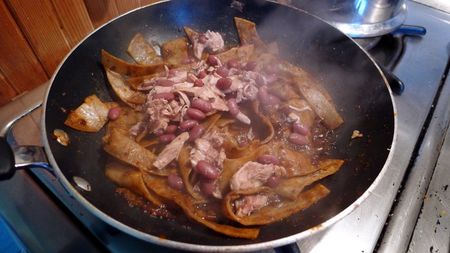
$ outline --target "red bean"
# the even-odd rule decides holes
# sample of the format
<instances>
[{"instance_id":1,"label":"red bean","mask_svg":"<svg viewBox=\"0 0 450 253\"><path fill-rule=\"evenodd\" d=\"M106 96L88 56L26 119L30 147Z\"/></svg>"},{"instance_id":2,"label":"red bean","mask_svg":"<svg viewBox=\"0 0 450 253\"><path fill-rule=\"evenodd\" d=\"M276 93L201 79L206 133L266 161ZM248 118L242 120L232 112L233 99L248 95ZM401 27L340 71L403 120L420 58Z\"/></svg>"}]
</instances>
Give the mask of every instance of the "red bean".
<instances>
[{"instance_id":1,"label":"red bean","mask_svg":"<svg viewBox=\"0 0 450 253\"><path fill-rule=\"evenodd\" d=\"M202 79L207 76L207 75L206 71L202 70L203 71L200 71L197 75L198 78Z\"/></svg>"},{"instance_id":2,"label":"red bean","mask_svg":"<svg viewBox=\"0 0 450 253\"><path fill-rule=\"evenodd\" d=\"M238 60L236 59L232 59L228 61L227 64L228 68L239 68L240 66L240 64Z\"/></svg>"},{"instance_id":3,"label":"red bean","mask_svg":"<svg viewBox=\"0 0 450 253\"><path fill-rule=\"evenodd\" d=\"M190 119L186 120L183 120L185 121L181 122L179 126L180 130L185 131L189 130L195 126L198 125L198 121Z\"/></svg>"},{"instance_id":4,"label":"red bean","mask_svg":"<svg viewBox=\"0 0 450 253\"><path fill-rule=\"evenodd\" d=\"M168 125L166 128L165 133L170 134L174 134L176 132L177 128L177 126L175 125Z\"/></svg>"},{"instance_id":5,"label":"red bean","mask_svg":"<svg viewBox=\"0 0 450 253\"><path fill-rule=\"evenodd\" d=\"M198 79L194 81L194 86L197 87L203 87L204 85L203 81L200 79Z\"/></svg>"},{"instance_id":6,"label":"red bean","mask_svg":"<svg viewBox=\"0 0 450 253\"><path fill-rule=\"evenodd\" d=\"M275 96L268 93L268 91L264 88L260 88L258 92L258 96L262 104L267 105L275 105L280 103L280 100Z\"/></svg>"},{"instance_id":7,"label":"red bean","mask_svg":"<svg viewBox=\"0 0 450 253\"><path fill-rule=\"evenodd\" d=\"M259 156L257 159L258 162L262 164L275 164L275 165L279 164L279 160L276 156L269 154L266 154Z\"/></svg>"},{"instance_id":8,"label":"red bean","mask_svg":"<svg viewBox=\"0 0 450 253\"><path fill-rule=\"evenodd\" d=\"M228 105L229 112L232 116L236 116L239 112L240 111L239 108L238 103L237 105L236 99L232 98L227 101L227 107Z\"/></svg>"},{"instance_id":9,"label":"red bean","mask_svg":"<svg viewBox=\"0 0 450 253\"><path fill-rule=\"evenodd\" d=\"M210 179L217 179L219 175L220 172L219 171L216 167L209 162L205 160L200 160L197 164L195 168L195 171L205 178Z\"/></svg>"},{"instance_id":10,"label":"red bean","mask_svg":"<svg viewBox=\"0 0 450 253\"><path fill-rule=\"evenodd\" d=\"M257 64L257 63L253 61L249 61L244 67L245 70L250 71L254 70L256 68Z\"/></svg>"},{"instance_id":11,"label":"red bean","mask_svg":"<svg viewBox=\"0 0 450 253\"><path fill-rule=\"evenodd\" d=\"M207 196L211 196L215 190L216 189L216 185L214 181L215 180L202 180L200 183L200 189L203 194Z\"/></svg>"},{"instance_id":12,"label":"red bean","mask_svg":"<svg viewBox=\"0 0 450 253\"><path fill-rule=\"evenodd\" d=\"M190 108L187 109L186 114L187 116L188 114L189 118L196 120L202 120L206 117L205 113L198 109L190 107Z\"/></svg>"},{"instance_id":13,"label":"red bean","mask_svg":"<svg viewBox=\"0 0 450 253\"><path fill-rule=\"evenodd\" d=\"M229 70L224 66L220 66L222 67L217 68L216 73L222 77L227 77L229 73Z\"/></svg>"},{"instance_id":14,"label":"red bean","mask_svg":"<svg viewBox=\"0 0 450 253\"><path fill-rule=\"evenodd\" d=\"M167 179L168 181L168 185L172 188L178 190L182 190L184 188L184 184L182 178L178 175L174 173L170 173L172 174L169 174Z\"/></svg>"},{"instance_id":15,"label":"red bean","mask_svg":"<svg viewBox=\"0 0 450 253\"><path fill-rule=\"evenodd\" d=\"M258 74L255 80L256 84L259 86L261 86L266 85L266 81L264 77L262 76L264 75Z\"/></svg>"},{"instance_id":16,"label":"red bean","mask_svg":"<svg viewBox=\"0 0 450 253\"><path fill-rule=\"evenodd\" d=\"M273 175L274 176L269 177L267 181L266 180L266 185L272 188L274 188L279 185L279 184L281 180L281 178L277 176Z\"/></svg>"},{"instance_id":17,"label":"red bean","mask_svg":"<svg viewBox=\"0 0 450 253\"><path fill-rule=\"evenodd\" d=\"M212 104L208 101L201 99L194 99L191 103L191 107L198 109L205 113L212 111Z\"/></svg>"},{"instance_id":18,"label":"red bean","mask_svg":"<svg viewBox=\"0 0 450 253\"><path fill-rule=\"evenodd\" d=\"M294 122L292 126L293 130L293 132L303 135L307 136L310 132L308 128L304 125L299 122Z\"/></svg>"},{"instance_id":19,"label":"red bean","mask_svg":"<svg viewBox=\"0 0 450 253\"><path fill-rule=\"evenodd\" d=\"M204 34L200 34L198 37L198 40L200 44L204 44L206 43L208 39Z\"/></svg>"},{"instance_id":20,"label":"red bean","mask_svg":"<svg viewBox=\"0 0 450 253\"><path fill-rule=\"evenodd\" d=\"M212 66L215 66L219 64L219 62L218 58L212 55L209 55L207 59L207 63Z\"/></svg>"},{"instance_id":21,"label":"red bean","mask_svg":"<svg viewBox=\"0 0 450 253\"><path fill-rule=\"evenodd\" d=\"M288 138L289 142L294 143L292 144L303 145L308 144L308 139L303 135L296 133L291 133Z\"/></svg>"},{"instance_id":22,"label":"red bean","mask_svg":"<svg viewBox=\"0 0 450 253\"><path fill-rule=\"evenodd\" d=\"M190 130L189 135L189 141L193 142L194 141L198 138L202 136L204 134L205 130L205 128L201 125L196 125Z\"/></svg>"},{"instance_id":23,"label":"red bean","mask_svg":"<svg viewBox=\"0 0 450 253\"><path fill-rule=\"evenodd\" d=\"M176 136L173 134L162 134L164 135L160 135L159 138L160 142L163 143L169 143L174 139L175 139Z\"/></svg>"},{"instance_id":24,"label":"red bean","mask_svg":"<svg viewBox=\"0 0 450 253\"><path fill-rule=\"evenodd\" d=\"M221 78L217 81L216 86L217 88L221 90L225 90L231 87L232 83L232 80L229 78Z\"/></svg>"},{"instance_id":25,"label":"red bean","mask_svg":"<svg viewBox=\"0 0 450 253\"><path fill-rule=\"evenodd\" d=\"M170 101L174 99L175 99L175 95L173 93L169 92L161 92L163 93L158 93L153 95L153 99L164 99L168 101Z\"/></svg>"},{"instance_id":26,"label":"red bean","mask_svg":"<svg viewBox=\"0 0 450 253\"><path fill-rule=\"evenodd\" d=\"M170 80L166 79L158 79L156 82L156 86L160 86L169 87L174 85L174 82Z\"/></svg>"},{"instance_id":27,"label":"red bean","mask_svg":"<svg viewBox=\"0 0 450 253\"><path fill-rule=\"evenodd\" d=\"M196 82L194 81L198 79L194 74L190 73L187 75L187 81L191 83L192 83Z\"/></svg>"},{"instance_id":28,"label":"red bean","mask_svg":"<svg viewBox=\"0 0 450 253\"><path fill-rule=\"evenodd\" d=\"M108 118L111 120L115 120L120 116L121 112L121 108L119 107L116 107L109 109L108 114Z\"/></svg>"}]
</instances>

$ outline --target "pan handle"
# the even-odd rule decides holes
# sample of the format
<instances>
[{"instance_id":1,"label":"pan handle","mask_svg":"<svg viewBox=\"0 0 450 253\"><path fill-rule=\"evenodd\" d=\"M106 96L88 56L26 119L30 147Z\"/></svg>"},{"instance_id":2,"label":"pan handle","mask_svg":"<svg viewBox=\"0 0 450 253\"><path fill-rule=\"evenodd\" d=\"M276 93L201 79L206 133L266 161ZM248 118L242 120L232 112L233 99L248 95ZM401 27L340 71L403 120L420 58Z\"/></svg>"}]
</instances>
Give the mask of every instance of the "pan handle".
<instances>
[{"instance_id":1,"label":"pan handle","mask_svg":"<svg viewBox=\"0 0 450 253\"><path fill-rule=\"evenodd\" d=\"M405 86L402 80L398 78L398 77L385 67L383 65L379 64L377 65L379 65L387 80L392 91L395 95L401 95L405 89Z\"/></svg>"},{"instance_id":2,"label":"pan handle","mask_svg":"<svg viewBox=\"0 0 450 253\"><path fill-rule=\"evenodd\" d=\"M49 166L47 158L43 149L43 147L37 146L23 146L11 147L8 143L4 137L0 137L0 180L5 180L11 178L14 174L17 169L26 168L32 166L44 168L52 172L52 168Z\"/></svg>"},{"instance_id":3,"label":"pan handle","mask_svg":"<svg viewBox=\"0 0 450 253\"><path fill-rule=\"evenodd\" d=\"M299 248L297 244L298 243L292 243L287 245L286 245L275 248L274 249L275 253L301 253Z\"/></svg>"}]
</instances>

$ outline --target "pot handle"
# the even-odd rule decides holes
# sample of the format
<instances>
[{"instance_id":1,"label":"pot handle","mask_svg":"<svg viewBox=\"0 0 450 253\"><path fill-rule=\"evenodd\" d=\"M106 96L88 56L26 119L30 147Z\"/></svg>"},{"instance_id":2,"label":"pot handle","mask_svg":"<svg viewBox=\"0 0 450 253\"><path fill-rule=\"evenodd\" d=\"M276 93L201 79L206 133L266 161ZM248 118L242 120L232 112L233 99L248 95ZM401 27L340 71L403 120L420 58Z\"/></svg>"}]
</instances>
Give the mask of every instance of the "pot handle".
<instances>
[{"instance_id":1,"label":"pot handle","mask_svg":"<svg viewBox=\"0 0 450 253\"><path fill-rule=\"evenodd\" d=\"M387 80L392 91L395 95L401 95L405 89L405 86L402 80L400 79L394 74L389 70L382 65L381 64L377 64L379 65Z\"/></svg>"},{"instance_id":2,"label":"pot handle","mask_svg":"<svg viewBox=\"0 0 450 253\"><path fill-rule=\"evenodd\" d=\"M14 174L17 169L26 168L31 167L29 166L41 167L53 172L52 168L49 165L43 147L37 146L20 146L12 148L4 137L0 137L0 180L5 180L11 178Z\"/></svg>"}]
</instances>

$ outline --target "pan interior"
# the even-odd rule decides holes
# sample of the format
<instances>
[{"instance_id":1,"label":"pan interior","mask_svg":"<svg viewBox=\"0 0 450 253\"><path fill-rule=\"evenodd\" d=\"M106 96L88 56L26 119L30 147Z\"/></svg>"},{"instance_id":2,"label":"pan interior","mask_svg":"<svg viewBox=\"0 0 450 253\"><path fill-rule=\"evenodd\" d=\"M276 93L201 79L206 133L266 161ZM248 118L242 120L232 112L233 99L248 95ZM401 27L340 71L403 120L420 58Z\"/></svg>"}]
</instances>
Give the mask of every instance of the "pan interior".
<instances>
[{"instance_id":1,"label":"pan interior","mask_svg":"<svg viewBox=\"0 0 450 253\"><path fill-rule=\"evenodd\" d=\"M243 245L274 240L302 232L329 219L353 203L372 184L386 161L393 138L394 124L392 102L387 88L378 70L368 56L349 39L327 24L303 12L269 2L247 1L242 12L229 6L231 1L188 0L165 2L135 11L113 21L95 32L74 50L56 74L48 96L45 120L45 130L49 138L48 143L59 169L73 185L73 176L83 177L92 185L92 191L88 192L77 189L83 197L101 211L122 223L148 234L181 242L206 245ZM130 207L127 202L114 192L116 188L104 175L105 154L102 150L102 138L104 131L97 133L82 133L66 127L63 123L67 116L66 110L74 109L81 104L85 97L95 94L103 100L110 101L115 99L105 79L105 75L100 63L100 50L104 49L124 59L132 60L125 52L129 42L138 31L150 40L161 43L172 38L184 36L182 27L187 25L201 31L212 30L220 32L228 44L239 44L233 21L234 16L242 17L254 21L262 38L267 42L278 41L282 57L302 67L314 75L330 92L346 123L336 131L338 136L336 148L329 156L345 159L345 165L337 174L322 181L330 189L331 194L312 207L281 222L266 226L261 231L259 238L255 240L228 238L187 220L181 215L176 221L168 221L152 217L137 208ZM69 135L72 143L67 147L63 147L50 137L55 128L64 129ZM365 137L351 141L352 130L360 130Z\"/></svg>"}]
</instances>

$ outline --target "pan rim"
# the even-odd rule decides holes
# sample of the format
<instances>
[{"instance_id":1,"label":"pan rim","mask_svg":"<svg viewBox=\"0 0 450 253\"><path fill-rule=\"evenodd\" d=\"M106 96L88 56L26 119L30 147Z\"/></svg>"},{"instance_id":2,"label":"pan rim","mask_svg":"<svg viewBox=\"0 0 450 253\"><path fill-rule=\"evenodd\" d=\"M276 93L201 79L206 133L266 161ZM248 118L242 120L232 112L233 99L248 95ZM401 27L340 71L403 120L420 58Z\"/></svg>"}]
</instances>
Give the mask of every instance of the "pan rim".
<instances>
[{"instance_id":1,"label":"pan rim","mask_svg":"<svg viewBox=\"0 0 450 253\"><path fill-rule=\"evenodd\" d=\"M299 233L277 239L264 242L253 243L238 245L205 245L188 243L166 239L140 231L113 218L98 208L81 195L73 185L69 181L59 167L51 150L46 129L46 114L49 95L55 79L61 68L74 51L92 35L112 22L131 13L147 7L163 3L170 2L170 0L164 0L128 11L112 19L106 23L100 26L87 35L75 46L71 49L58 66L52 76L43 101L43 112L41 122L41 133L43 137L44 148L50 164L55 172L57 179L70 195L92 214L108 224L132 236L151 243L166 247L183 250L207 252L225 252L234 251L238 252L253 251L277 247L293 243L324 231L340 220L351 213L365 201L371 194L386 173L395 153L398 134L398 129L397 108L394 102L394 96L386 77L379 66L371 56L349 36L343 33L331 24L323 19L304 10L293 7L289 7L319 20L325 23L345 36L358 46L372 62L378 70L390 95L390 99L393 111L394 123L394 130L390 150L385 162L379 173L368 189L350 205L331 218L320 224ZM274 1L267 1L277 5Z\"/></svg>"}]
</instances>

